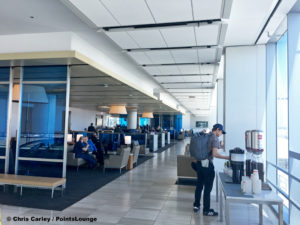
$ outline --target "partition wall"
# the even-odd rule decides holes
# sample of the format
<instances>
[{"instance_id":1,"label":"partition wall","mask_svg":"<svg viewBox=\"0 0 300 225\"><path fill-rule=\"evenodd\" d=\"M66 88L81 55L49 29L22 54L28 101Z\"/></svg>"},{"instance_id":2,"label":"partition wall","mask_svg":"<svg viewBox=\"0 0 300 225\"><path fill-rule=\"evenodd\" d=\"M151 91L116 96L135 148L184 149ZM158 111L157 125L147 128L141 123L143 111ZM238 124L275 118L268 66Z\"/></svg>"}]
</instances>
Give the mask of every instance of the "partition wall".
<instances>
[{"instance_id":1,"label":"partition wall","mask_svg":"<svg viewBox=\"0 0 300 225\"><path fill-rule=\"evenodd\" d=\"M0 102L1 106L0 113L0 157L1 155L0 167L2 172L24 175L55 177L66 177L66 139L69 105L70 83L70 70L68 66L24 66L22 67L0 68Z\"/></svg>"}]
</instances>

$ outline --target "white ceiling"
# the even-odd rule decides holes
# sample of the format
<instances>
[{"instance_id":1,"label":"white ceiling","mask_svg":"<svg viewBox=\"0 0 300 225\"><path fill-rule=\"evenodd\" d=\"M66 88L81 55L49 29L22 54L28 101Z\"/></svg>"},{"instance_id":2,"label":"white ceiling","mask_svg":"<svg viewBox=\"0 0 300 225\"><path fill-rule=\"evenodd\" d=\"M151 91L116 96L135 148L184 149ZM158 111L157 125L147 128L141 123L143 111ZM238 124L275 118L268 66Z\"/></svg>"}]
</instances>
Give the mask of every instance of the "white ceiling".
<instances>
[{"instance_id":1,"label":"white ceiling","mask_svg":"<svg viewBox=\"0 0 300 225\"><path fill-rule=\"evenodd\" d=\"M223 47L241 45L253 45L276 4L278 0L168 0L63 0L59 1L47 0L0 0L0 35L11 34L68 31L83 31L87 30L95 32L99 28L141 25L155 25L163 23L171 23L202 20L209 20L222 19L221 22L197 25L193 24L172 26L163 26L144 29L123 29L112 31L105 31L106 35L121 48L119 52L134 49L126 54L135 61L135 65L141 67L159 83L178 82L177 84L161 84L162 92L167 91L177 98L179 102L195 115L206 114L210 104L211 87L214 87L215 81L217 75ZM195 101L191 103L179 97L187 93L191 96L202 96L207 100L194 110ZM200 86L197 82L210 82L210 86L205 83ZM163 77L154 75L181 75ZM206 77L200 76L200 74L211 74ZM282 0L283 5L288 0ZM199 49L195 46L204 46ZM205 46L212 46L211 48L205 48ZM157 50L149 50L153 47ZM294 11L298 10L295 5ZM197 102L198 98L192 99ZM212 63L202 65L201 63ZM34 15L34 19L29 18Z\"/></svg>"},{"instance_id":2,"label":"white ceiling","mask_svg":"<svg viewBox=\"0 0 300 225\"><path fill-rule=\"evenodd\" d=\"M157 82L161 84L162 92L166 91L172 94L172 90L185 88L186 89L210 89L214 87L216 75L217 74L222 51L222 46L225 36L222 34L226 32L227 26L219 21L223 16L223 8L226 1L220 0L135 0L103 0L91 1L90 8L86 2L77 0L67 0L71 3L92 22L98 27L103 27L107 36L123 49L127 51L128 55L140 66L152 76ZM210 93L195 93L193 99L179 98L182 96L173 95L180 103L192 113L196 115L202 112L199 108L207 110L210 105ZM165 23L192 22L198 20L215 20L211 23L189 24L188 25L176 24L172 24L172 26L148 27L145 29L135 29L131 26L141 25L145 26ZM100 18L95 19L95 8L99 8L100 15L105 8L106 12L102 14ZM109 27L117 27L120 29L108 30ZM175 76L155 76L157 75L177 75Z\"/></svg>"}]
</instances>

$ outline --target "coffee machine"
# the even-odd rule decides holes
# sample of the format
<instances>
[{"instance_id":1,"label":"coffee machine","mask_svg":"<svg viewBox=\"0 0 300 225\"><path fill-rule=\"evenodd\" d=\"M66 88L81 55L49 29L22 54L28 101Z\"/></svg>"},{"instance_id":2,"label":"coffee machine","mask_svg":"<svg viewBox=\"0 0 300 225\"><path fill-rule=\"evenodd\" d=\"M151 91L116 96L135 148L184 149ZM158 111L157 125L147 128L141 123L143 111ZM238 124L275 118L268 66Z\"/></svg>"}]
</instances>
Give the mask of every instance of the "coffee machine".
<instances>
[{"instance_id":1,"label":"coffee machine","mask_svg":"<svg viewBox=\"0 0 300 225\"><path fill-rule=\"evenodd\" d=\"M242 176L244 176L244 167L245 155L245 151L239 148L235 148L229 151L230 155L230 164L232 168L232 179L233 183L240 184L242 179Z\"/></svg>"}]
</instances>

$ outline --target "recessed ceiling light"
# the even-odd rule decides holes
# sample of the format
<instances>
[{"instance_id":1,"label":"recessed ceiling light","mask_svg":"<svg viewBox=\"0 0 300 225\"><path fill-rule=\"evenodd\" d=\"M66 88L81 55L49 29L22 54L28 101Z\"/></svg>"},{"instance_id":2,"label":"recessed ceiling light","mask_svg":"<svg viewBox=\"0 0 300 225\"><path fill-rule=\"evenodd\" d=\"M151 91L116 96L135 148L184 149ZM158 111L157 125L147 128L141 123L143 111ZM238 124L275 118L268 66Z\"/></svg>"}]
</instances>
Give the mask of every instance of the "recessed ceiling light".
<instances>
[{"instance_id":1,"label":"recessed ceiling light","mask_svg":"<svg viewBox=\"0 0 300 225\"><path fill-rule=\"evenodd\" d=\"M30 16L30 19L34 19L34 16Z\"/></svg>"}]
</instances>

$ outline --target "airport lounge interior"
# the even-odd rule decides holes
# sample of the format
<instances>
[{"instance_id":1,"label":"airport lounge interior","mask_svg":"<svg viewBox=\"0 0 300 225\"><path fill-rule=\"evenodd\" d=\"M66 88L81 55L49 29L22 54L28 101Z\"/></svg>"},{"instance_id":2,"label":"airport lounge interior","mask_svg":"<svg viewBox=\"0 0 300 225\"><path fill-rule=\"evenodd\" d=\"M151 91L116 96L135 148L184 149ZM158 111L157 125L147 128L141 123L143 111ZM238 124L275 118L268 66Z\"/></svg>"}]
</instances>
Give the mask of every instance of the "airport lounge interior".
<instances>
[{"instance_id":1,"label":"airport lounge interior","mask_svg":"<svg viewBox=\"0 0 300 225\"><path fill-rule=\"evenodd\" d=\"M300 126L300 0L0 0L0 225L80 224L107 225L214 225L264 224L300 225L300 145L298 134Z\"/></svg>"}]
</instances>

